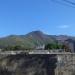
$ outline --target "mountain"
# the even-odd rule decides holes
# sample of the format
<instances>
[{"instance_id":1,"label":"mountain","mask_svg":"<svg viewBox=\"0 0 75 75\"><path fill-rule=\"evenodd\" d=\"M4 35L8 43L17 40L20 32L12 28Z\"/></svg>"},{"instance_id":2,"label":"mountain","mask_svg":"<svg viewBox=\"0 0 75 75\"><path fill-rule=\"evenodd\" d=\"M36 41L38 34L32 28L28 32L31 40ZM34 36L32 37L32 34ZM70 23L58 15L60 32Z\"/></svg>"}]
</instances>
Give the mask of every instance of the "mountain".
<instances>
[{"instance_id":1,"label":"mountain","mask_svg":"<svg viewBox=\"0 0 75 75\"><path fill-rule=\"evenodd\" d=\"M23 47L26 48L35 48L37 46L44 45L49 43L62 42L66 42L64 41L68 40L68 42L72 42L67 39L72 39L70 40L75 41L75 37L64 35L58 35L60 36L54 35L49 35L44 33L40 31L33 31L25 35L11 35L6 37L0 38L0 48L4 48L9 46L13 46L17 45L18 47L18 45ZM74 42L73 41L73 43L74 43Z\"/></svg>"},{"instance_id":2,"label":"mountain","mask_svg":"<svg viewBox=\"0 0 75 75\"><path fill-rule=\"evenodd\" d=\"M38 46L49 43L56 42L56 39L51 36L47 35L40 31L33 31L25 35L11 35L6 37L0 38L0 46L1 48L9 46L21 45L20 46L28 48L29 46L29 48L33 48L37 46Z\"/></svg>"}]
</instances>

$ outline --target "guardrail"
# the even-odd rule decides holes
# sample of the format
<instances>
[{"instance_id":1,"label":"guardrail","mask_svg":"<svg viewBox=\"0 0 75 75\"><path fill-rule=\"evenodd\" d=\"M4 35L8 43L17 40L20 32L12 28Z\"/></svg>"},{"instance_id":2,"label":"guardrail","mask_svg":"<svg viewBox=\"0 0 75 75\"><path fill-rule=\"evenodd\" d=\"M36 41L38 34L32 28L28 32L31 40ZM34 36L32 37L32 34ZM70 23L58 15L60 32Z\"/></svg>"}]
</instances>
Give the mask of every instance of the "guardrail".
<instances>
[{"instance_id":1,"label":"guardrail","mask_svg":"<svg viewBox=\"0 0 75 75\"><path fill-rule=\"evenodd\" d=\"M57 54L61 55L65 54L69 55L70 54L75 54L75 53L67 52L60 52L56 51L56 52L53 50L30 50L32 51L28 50L22 51L24 50L20 50L18 51L1 51L0 54L5 55L10 55L23 54L21 53L25 54L23 53L32 54Z\"/></svg>"}]
</instances>

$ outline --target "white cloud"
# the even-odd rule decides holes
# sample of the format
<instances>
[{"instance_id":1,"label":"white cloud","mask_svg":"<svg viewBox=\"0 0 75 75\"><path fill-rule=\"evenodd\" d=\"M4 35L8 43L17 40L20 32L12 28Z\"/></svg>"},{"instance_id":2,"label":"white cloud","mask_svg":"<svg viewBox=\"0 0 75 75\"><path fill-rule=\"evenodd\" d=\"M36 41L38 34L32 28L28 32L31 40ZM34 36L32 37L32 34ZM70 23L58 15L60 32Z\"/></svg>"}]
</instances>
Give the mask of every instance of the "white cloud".
<instances>
[{"instance_id":1,"label":"white cloud","mask_svg":"<svg viewBox=\"0 0 75 75\"><path fill-rule=\"evenodd\" d=\"M57 27L61 29L66 29L70 27L69 25L61 25Z\"/></svg>"}]
</instances>

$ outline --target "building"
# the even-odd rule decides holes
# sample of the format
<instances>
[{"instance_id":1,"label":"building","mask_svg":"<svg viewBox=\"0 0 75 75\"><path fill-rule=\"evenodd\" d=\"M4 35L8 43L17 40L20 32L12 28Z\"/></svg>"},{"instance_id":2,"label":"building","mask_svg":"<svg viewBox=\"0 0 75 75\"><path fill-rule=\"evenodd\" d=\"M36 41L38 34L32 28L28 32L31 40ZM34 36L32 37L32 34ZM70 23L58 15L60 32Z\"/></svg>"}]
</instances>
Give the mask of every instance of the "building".
<instances>
[{"instance_id":1,"label":"building","mask_svg":"<svg viewBox=\"0 0 75 75\"><path fill-rule=\"evenodd\" d=\"M38 45L38 47L37 45L35 49L38 50L44 50L45 46L46 45Z\"/></svg>"}]
</instances>

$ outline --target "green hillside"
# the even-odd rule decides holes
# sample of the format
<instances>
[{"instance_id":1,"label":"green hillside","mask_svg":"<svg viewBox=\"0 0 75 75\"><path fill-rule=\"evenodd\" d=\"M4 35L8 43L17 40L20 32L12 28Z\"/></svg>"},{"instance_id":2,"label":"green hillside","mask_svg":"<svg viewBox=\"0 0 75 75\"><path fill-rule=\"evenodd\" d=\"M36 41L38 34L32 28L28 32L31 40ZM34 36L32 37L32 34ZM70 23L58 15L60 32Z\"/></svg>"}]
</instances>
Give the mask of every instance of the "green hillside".
<instances>
[{"instance_id":1,"label":"green hillside","mask_svg":"<svg viewBox=\"0 0 75 75\"><path fill-rule=\"evenodd\" d=\"M35 31L31 32L25 35L12 35L2 38L0 38L0 47L3 48L10 46L21 46L25 48L35 48L37 46L43 45L44 44L56 42L56 40L52 37L45 34L40 31Z\"/></svg>"},{"instance_id":2,"label":"green hillside","mask_svg":"<svg viewBox=\"0 0 75 75\"><path fill-rule=\"evenodd\" d=\"M18 49L16 50L21 49L25 49L23 50L28 49L36 49L36 47L44 45L52 43L50 44L55 43L57 43L61 45L62 44L66 44L64 45L68 46L69 49L72 49L72 51L75 51L75 37L63 35L58 36L54 35L48 35L40 31L33 31L25 35L11 35L6 37L0 38L0 48L6 49L9 50L7 49L13 50L13 48Z\"/></svg>"}]
</instances>

